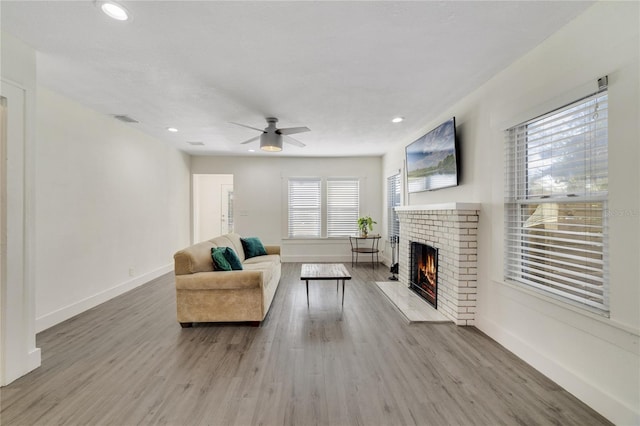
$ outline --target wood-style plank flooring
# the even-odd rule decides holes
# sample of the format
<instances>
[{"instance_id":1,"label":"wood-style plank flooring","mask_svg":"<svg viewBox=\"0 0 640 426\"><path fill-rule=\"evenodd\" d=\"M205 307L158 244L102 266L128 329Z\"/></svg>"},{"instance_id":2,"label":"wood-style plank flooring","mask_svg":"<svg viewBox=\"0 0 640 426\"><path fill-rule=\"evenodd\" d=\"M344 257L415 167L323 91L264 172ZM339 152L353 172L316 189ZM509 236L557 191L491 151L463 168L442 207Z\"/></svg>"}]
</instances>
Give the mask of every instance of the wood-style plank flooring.
<instances>
[{"instance_id":1,"label":"wood-style plank flooring","mask_svg":"<svg viewBox=\"0 0 640 426\"><path fill-rule=\"evenodd\" d=\"M285 263L281 283L266 321L259 328L234 324L207 324L183 330L176 321L173 275L167 275L38 334L36 343L42 350L42 367L1 390L0 424L7 425L477 425L587 425L609 424L605 419L473 327L458 327L452 324L408 324L373 283L385 279L390 274L383 265L374 271L369 263L347 268L354 278L347 282L344 309L340 306L341 295L332 281L309 282L310 305L307 309L304 281L300 281L300 263Z\"/></svg>"}]
</instances>

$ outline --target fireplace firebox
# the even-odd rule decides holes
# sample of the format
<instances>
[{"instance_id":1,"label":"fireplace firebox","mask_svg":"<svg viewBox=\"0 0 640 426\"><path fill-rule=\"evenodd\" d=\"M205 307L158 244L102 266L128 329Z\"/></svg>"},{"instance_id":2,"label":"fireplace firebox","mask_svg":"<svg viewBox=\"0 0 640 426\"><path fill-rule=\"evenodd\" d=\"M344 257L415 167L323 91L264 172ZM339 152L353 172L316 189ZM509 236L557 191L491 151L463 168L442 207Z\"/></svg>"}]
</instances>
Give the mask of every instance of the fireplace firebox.
<instances>
[{"instance_id":1,"label":"fireplace firebox","mask_svg":"<svg viewBox=\"0 0 640 426\"><path fill-rule=\"evenodd\" d=\"M409 266L410 270L410 288L434 307L437 308L437 282L438 260L438 249L429 245L424 244L417 242L411 242L410 247L411 258Z\"/></svg>"}]
</instances>

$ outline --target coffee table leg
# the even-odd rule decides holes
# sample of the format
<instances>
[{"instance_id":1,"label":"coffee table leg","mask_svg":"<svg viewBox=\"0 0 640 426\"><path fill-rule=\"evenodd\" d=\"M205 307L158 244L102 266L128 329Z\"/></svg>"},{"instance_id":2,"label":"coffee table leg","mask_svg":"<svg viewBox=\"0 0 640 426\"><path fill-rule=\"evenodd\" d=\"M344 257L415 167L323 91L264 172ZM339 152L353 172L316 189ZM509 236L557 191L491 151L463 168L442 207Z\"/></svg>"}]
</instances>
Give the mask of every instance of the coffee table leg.
<instances>
[{"instance_id":1,"label":"coffee table leg","mask_svg":"<svg viewBox=\"0 0 640 426\"><path fill-rule=\"evenodd\" d=\"M342 297L342 306L344 306L344 297L345 285L345 281L343 278L342 283L342 288L343 292Z\"/></svg>"},{"instance_id":2,"label":"coffee table leg","mask_svg":"<svg viewBox=\"0 0 640 426\"><path fill-rule=\"evenodd\" d=\"M308 280L304 280L306 281L306 288L307 304L309 308L309 294L308 285L309 281Z\"/></svg>"}]
</instances>

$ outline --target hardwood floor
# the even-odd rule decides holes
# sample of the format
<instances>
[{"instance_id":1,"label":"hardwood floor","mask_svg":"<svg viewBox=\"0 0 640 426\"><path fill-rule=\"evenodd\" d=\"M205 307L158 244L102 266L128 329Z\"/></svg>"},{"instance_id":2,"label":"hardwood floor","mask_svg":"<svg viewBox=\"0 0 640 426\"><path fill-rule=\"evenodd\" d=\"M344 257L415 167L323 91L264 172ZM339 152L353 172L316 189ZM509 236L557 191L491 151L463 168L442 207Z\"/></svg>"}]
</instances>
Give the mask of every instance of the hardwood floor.
<instances>
[{"instance_id":1,"label":"hardwood floor","mask_svg":"<svg viewBox=\"0 0 640 426\"><path fill-rule=\"evenodd\" d=\"M300 263L283 263L283 276L268 317L259 328L234 324L207 324L183 330L176 321L174 279L171 273L37 335L37 344L42 350L42 367L1 390L0 425L282 425L557 425L587 425L610 424L602 417L473 327L458 327L452 324L407 324L372 281L386 279L389 270L382 266L375 270L365 263L353 268L347 265L353 279L347 282L344 309L340 305L341 296L333 282L313 282L309 285L310 305L307 309L304 281L299 281Z\"/></svg>"}]
</instances>

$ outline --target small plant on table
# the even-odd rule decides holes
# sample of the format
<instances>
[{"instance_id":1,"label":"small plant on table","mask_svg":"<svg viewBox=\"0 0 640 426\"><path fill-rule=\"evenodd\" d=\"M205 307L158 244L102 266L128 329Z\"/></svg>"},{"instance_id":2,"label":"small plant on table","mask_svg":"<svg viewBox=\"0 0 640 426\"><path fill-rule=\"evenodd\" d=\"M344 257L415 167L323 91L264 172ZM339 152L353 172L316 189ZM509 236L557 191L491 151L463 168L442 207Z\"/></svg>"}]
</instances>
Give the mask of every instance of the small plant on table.
<instances>
[{"instance_id":1,"label":"small plant on table","mask_svg":"<svg viewBox=\"0 0 640 426\"><path fill-rule=\"evenodd\" d=\"M373 224L378 224L369 216L363 216L365 217L360 217L358 220L358 226L363 237L367 237L368 233L368 232L373 230Z\"/></svg>"}]
</instances>

